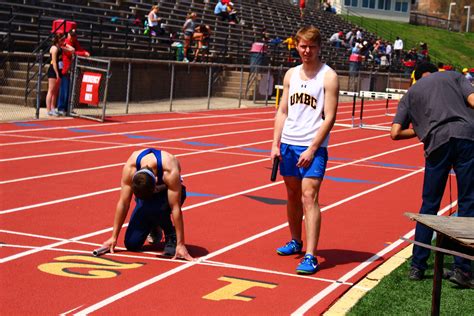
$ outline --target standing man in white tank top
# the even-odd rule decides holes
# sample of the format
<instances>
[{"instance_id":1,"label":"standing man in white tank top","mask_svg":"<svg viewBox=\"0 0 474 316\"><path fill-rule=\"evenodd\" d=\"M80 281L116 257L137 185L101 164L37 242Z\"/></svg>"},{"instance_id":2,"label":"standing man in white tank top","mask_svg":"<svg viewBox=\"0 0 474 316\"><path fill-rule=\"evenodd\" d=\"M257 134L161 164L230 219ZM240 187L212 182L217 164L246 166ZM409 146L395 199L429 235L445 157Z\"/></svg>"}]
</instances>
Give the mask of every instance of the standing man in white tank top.
<instances>
[{"instance_id":1,"label":"standing man in white tank top","mask_svg":"<svg viewBox=\"0 0 474 316\"><path fill-rule=\"evenodd\" d=\"M318 200L320 188L324 175L328 158L327 148L329 137L329 133L335 123L339 91L338 77L334 70L320 61L321 37L319 30L313 26L300 28L296 35L297 49L303 64L288 70L284 78L284 86L281 104L275 118L274 134L271 155L272 160L276 157L280 158L280 173L284 179L288 196L287 215L291 236L291 240L284 246L277 249L278 255L289 255L300 253L303 247L302 234L302 226L303 214L305 219L306 241L306 254L297 267L296 272L302 274L313 274L319 269L316 255L321 223L321 214Z\"/></svg>"}]
</instances>

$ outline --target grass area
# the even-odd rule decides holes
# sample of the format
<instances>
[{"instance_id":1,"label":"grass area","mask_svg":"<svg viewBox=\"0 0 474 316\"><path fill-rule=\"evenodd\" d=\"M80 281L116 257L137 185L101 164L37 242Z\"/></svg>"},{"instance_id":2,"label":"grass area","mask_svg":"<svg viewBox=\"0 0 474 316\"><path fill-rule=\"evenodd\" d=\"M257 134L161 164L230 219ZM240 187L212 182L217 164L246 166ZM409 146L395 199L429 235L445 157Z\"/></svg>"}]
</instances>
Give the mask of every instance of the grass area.
<instances>
[{"instance_id":1,"label":"grass area","mask_svg":"<svg viewBox=\"0 0 474 316\"><path fill-rule=\"evenodd\" d=\"M376 287L370 291L349 311L348 315L354 316L357 315L429 315L431 311L431 300L433 269L434 256L432 255L429 262L430 267L426 272L424 281L410 281L408 278L409 262L403 264L389 275L382 279ZM474 315L474 289L463 289L447 280L443 280L441 299L441 315ZM452 256L445 256L445 267L450 267L453 260Z\"/></svg>"},{"instance_id":2,"label":"grass area","mask_svg":"<svg viewBox=\"0 0 474 316\"><path fill-rule=\"evenodd\" d=\"M450 32L445 30L429 27L412 25L407 23L373 19L357 16L340 16L343 18L373 33L377 34L381 37L392 42L399 36L404 42L404 49L408 50L413 47L419 48L419 43L424 42L428 44L428 48L433 62L440 61L455 66L458 71L465 67L474 67L474 33L468 33Z\"/></svg>"}]
</instances>

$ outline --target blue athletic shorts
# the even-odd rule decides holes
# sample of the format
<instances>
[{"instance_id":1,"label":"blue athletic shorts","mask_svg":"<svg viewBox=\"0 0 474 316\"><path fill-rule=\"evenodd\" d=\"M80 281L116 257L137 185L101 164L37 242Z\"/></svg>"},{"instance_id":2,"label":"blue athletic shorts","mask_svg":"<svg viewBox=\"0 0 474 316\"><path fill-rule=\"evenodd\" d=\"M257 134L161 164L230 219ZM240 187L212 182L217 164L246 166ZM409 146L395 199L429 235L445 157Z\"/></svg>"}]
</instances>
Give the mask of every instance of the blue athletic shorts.
<instances>
[{"instance_id":1,"label":"blue athletic shorts","mask_svg":"<svg viewBox=\"0 0 474 316\"><path fill-rule=\"evenodd\" d=\"M320 147L316 152L313 160L308 168L297 167L296 165L298 161L300 156L308 147L304 146L289 145L284 143L282 143L280 147L281 156L280 167L280 174L283 176L294 176L300 178L300 179L309 177L314 178L323 178L325 173L328 157L328 152L326 147Z\"/></svg>"}]
</instances>

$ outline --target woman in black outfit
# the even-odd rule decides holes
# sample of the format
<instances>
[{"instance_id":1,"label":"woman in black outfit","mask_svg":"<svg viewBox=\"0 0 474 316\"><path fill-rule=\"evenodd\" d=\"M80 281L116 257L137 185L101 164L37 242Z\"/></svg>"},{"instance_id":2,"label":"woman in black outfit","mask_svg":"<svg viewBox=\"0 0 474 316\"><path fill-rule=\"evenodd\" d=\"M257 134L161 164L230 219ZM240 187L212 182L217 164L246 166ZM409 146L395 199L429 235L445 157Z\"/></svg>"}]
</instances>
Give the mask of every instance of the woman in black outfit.
<instances>
[{"instance_id":1,"label":"woman in black outfit","mask_svg":"<svg viewBox=\"0 0 474 316\"><path fill-rule=\"evenodd\" d=\"M48 115L58 116L56 109L56 104L58 96L63 65L62 57L62 53L63 49L73 52L75 50L72 46L63 44L65 40L65 36L62 32L54 35L53 44L50 49L51 60L47 75L48 77L48 90L46 98L46 102L47 112Z\"/></svg>"}]
</instances>

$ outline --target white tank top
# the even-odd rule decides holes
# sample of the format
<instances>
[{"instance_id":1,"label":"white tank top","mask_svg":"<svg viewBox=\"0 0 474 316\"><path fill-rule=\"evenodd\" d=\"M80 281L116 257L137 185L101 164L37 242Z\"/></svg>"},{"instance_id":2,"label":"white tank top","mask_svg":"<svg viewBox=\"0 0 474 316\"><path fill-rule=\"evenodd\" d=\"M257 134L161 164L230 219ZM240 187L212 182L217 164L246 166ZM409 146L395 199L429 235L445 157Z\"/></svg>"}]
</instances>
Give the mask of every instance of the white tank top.
<instances>
[{"instance_id":1,"label":"white tank top","mask_svg":"<svg viewBox=\"0 0 474 316\"><path fill-rule=\"evenodd\" d=\"M325 96L324 87L324 77L326 72L332 68L323 63L320 69L316 76L306 81L301 79L300 74L302 65L295 67L292 73L290 80L288 102L288 115L283 128L281 142L291 145L305 146L309 146L322 125L323 119L323 113ZM328 147L329 133L320 146L321 147Z\"/></svg>"}]
</instances>

